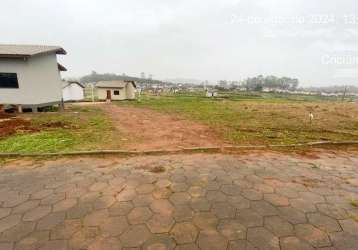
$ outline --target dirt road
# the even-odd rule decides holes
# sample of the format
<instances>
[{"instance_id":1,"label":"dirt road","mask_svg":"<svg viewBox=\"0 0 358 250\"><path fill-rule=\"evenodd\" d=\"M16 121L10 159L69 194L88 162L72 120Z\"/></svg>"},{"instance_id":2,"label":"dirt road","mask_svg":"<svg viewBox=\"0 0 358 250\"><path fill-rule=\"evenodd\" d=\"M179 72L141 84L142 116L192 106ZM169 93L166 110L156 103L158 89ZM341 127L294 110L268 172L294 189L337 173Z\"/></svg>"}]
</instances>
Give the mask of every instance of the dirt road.
<instances>
[{"instance_id":1,"label":"dirt road","mask_svg":"<svg viewBox=\"0 0 358 250\"><path fill-rule=\"evenodd\" d=\"M124 136L124 148L132 150L148 150L171 149L177 149L181 147L216 146L221 146L226 143L211 129L204 125L182 119L174 115L163 114L149 109L136 108L130 107L118 106L114 104L104 104L99 106L111 116L116 127Z\"/></svg>"}]
</instances>

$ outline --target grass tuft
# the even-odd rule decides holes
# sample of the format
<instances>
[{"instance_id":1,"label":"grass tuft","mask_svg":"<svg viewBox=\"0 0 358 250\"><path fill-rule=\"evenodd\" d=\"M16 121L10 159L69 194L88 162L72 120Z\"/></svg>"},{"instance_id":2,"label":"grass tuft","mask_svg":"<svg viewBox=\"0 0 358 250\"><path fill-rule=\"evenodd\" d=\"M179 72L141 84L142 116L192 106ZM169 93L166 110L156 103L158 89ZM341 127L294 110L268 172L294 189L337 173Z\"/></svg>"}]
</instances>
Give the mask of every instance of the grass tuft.
<instances>
[{"instance_id":1,"label":"grass tuft","mask_svg":"<svg viewBox=\"0 0 358 250\"><path fill-rule=\"evenodd\" d=\"M351 205L356 206L354 207L358 207L358 200L353 200L352 202L351 200Z\"/></svg>"},{"instance_id":2,"label":"grass tuft","mask_svg":"<svg viewBox=\"0 0 358 250\"><path fill-rule=\"evenodd\" d=\"M351 216L351 218L357 222L358 222L358 215L354 216Z\"/></svg>"},{"instance_id":3,"label":"grass tuft","mask_svg":"<svg viewBox=\"0 0 358 250\"><path fill-rule=\"evenodd\" d=\"M155 173L161 173L165 172L165 168L161 166L156 166L152 168L151 167L150 172Z\"/></svg>"}]
</instances>

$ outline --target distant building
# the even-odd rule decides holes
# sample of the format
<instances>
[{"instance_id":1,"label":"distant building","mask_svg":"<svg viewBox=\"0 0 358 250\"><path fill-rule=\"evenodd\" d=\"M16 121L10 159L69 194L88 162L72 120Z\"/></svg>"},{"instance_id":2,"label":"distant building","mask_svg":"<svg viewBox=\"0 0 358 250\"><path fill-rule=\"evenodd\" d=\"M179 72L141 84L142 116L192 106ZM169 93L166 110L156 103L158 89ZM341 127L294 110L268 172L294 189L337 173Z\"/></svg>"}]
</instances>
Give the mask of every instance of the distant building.
<instances>
[{"instance_id":1,"label":"distant building","mask_svg":"<svg viewBox=\"0 0 358 250\"><path fill-rule=\"evenodd\" d=\"M57 54L65 55L67 53L63 48L56 46L22 45L0 45L0 104L18 105L20 112L25 107L37 112L37 108L42 107L60 104L62 100L62 82L60 74L61 71L66 71L66 68L57 62Z\"/></svg>"},{"instance_id":2,"label":"distant building","mask_svg":"<svg viewBox=\"0 0 358 250\"><path fill-rule=\"evenodd\" d=\"M228 87L228 82L225 80L220 80L218 83L219 87L222 88L227 89Z\"/></svg>"},{"instance_id":3,"label":"distant building","mask_svg":"<svg viewBox=\"0 0 358 250\"><path fill-rule=\"evenodd\" d=\"M65 101L79 101L84 99L84 89L85 87L83 85L76 81L63 81L62 94L64 102Z\"/></svg>"},{"instance_id":4,"label":"distant building","mask_svg":"<svg viewBox=\"0 0 358 250\"><path fill-rule=\"evenodd\" d=\"M135 99L136 85L134 81L126 81L118 80L116 81L101 81L96 84L98 99L101 100L105 100L109 101L114 100L126 100Z\"/></svg>"},{"instance_id":5,"label":"distant building","mask_svg":"<svg viewBox=\"0 0 358 250\"><path fill-rule=\"evenodd\" d=\"M274 92L278 90L275 88L264 87L262 90L262 92Z\"/></svg>"},{"instance_id":6,"label":"distant building","mask_svg":"<svg viewBox=\"0 0 358 250\"><path fill-rule=\"evenodd\" d=\"M206 91L206 97L216 97L217 96L217 92L211 91L207 90L209 91Z\"/></svg>"}]
</instances>

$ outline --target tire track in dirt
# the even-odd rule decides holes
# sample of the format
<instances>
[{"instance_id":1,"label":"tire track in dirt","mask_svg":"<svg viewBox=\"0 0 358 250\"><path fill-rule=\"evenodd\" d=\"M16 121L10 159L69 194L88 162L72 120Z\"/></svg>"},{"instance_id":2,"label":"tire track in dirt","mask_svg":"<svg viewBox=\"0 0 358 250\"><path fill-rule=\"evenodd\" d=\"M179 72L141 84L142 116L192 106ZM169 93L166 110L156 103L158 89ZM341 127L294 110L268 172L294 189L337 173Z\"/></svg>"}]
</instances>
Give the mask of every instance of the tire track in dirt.
<instances>
[{"instance_id":1,"label":"tire track in dirt","mask_svg":"<svg viewBox=\"0 0 358 250\"><path fill-rule=\"evenodd\" d=\"M215 133L214 130L205 125L197 123L192 121L186 120L174 115L165 114L155 111L149 109L120 106L113 104L104 104L99 106L110 116L115 126L119 131L125 135L124 148L132 150L148 150L171 149L177 149L183 147L200 147L223 146L228 144Z\"/></svg>"}]
</instances>

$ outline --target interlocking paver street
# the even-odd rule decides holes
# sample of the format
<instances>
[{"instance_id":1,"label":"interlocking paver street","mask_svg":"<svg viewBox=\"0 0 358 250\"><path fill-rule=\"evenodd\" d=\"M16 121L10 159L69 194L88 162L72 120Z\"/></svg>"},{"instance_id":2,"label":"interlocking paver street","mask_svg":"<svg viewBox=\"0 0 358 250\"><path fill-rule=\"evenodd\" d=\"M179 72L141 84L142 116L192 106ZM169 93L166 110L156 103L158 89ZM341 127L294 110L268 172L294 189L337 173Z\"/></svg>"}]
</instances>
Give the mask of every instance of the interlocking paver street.
<instances>
[{"instance_id":1,"label":"interlocking paver street","mask_svg":"<svg viewBox=\"0 0 358 250\"><path fill-rule=\"evenodd\" d=\"M358 223L356 219L358 208L351 204L352 200L358 200L358 155L353 153L321 151L312 159L300 155L268 152L255 152L237 155L213 154L172 155L164 156L144 156L129 158L81 158L33 161L21 160L4 163L0 169L0 249L88 249L92 250L105 249L215 249L219 250L228 249L358 249Z\"/></svg>"}]
</instances>

